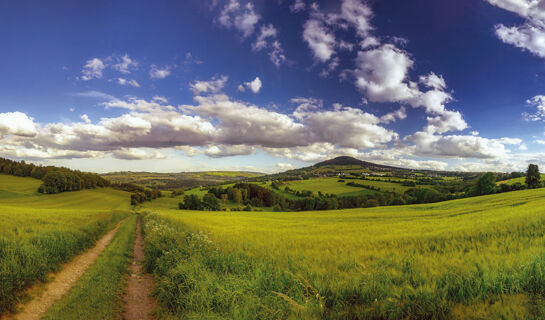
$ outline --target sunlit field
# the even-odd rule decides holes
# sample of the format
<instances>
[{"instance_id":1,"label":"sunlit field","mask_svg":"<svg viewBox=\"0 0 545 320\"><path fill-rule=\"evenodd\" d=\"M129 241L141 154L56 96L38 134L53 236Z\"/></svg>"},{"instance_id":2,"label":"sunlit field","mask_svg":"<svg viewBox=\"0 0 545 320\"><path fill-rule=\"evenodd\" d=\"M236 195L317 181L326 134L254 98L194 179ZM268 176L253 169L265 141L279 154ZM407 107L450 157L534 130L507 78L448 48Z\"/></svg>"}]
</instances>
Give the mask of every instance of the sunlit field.
<instances>
[{"instance_id":1,"label":"sunlit field","mask_svg":"<svg viewBox=\"0 0 545 320\"><path fill-rule=\"evenodd\" d=\"M514 192L431 204L331 211L286 213L252 212L210 212L171 210L151 205L145 210L157 212L145 218L148 267L160 279L157 291L163 314L180 318L203 317L271 319L292 318L360 319L365 318L408 319L483 318L541 318L544 314L540 296L545 293L545 189Z\"/></svg>"},{"instance_id":2,"label":"sunlit field","mask_svg":"<svg viewBox=\"0 0 545 320\"><path fill-rule=\"evenodd\" d=\"M0 175L0 278L2 282L0 289L0 313L13 308L20 298L20 293L29 285L37 281L45 281L48 273L58 269L59 265L88 248L103 234L114 227L130 210L128 193L110 189L101 189L70 192L53 195L42 195L35 192L41 182L34 179Z\"/></svg>"}]
</instances>

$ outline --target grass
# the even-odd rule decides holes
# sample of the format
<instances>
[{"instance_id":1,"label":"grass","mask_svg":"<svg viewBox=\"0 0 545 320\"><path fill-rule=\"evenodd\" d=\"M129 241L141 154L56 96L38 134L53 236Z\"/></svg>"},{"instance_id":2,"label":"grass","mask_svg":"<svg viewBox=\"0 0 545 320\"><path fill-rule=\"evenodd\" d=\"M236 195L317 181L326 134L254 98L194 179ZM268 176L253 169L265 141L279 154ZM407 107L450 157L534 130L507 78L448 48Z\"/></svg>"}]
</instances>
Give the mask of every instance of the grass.
<instances>
[{"instance_id":1,"label":"grass","mask_svg":"<svg viewBox=\"0 0 545 320\"><path fill-rule=\"evenodd\" d=\"M8 175L0 174L0 199L25 197L29 195L36 195L39 193L37 191L42 182L36 179L24 177L16 177Z\"/></svg>"},{"instance_id":2,"label":"grass","mask_svg":"<svg viewBox=\"0 0 545 320\"><path fill-rule=\"evenodd\" d=\"M496 182L497 185L505 184L512 185L512 184L519 183L524 185L526 182L526 177L518 177L520 178L515 178ZM541 174L541 181L545 181L545 174Z\"/></svg>"},{"instance_id":3,"label":"grass","mask_svg":"<svg viewBox=\"0 0 545 320\"><path fill-rule=\"evenodd\" d=\"M128 266L131 260L135 236L135 231L137 215L133 215L119 227L116 235L97 260L77 282L67 295L53 305L42 318L43 320L70 319L121 319L121 308Z\"/></svg>"},{"instance_id":4,"label":"grass","mask_svg":"<svg viewBox=\"0 0 545 320\"><path fill-rule=\"evenodd\" d=\"M307 190L312 192L318 194L319 191L323 193L335 194L339 196L347 195L348 194L353 195L354 193L360 195L367 194L371 194L375 193L374 191L357 187L348 186L346 183L352 181L357 182L361 182L358 180L345 179L344 178L345 182L337 182L344 179L338 178L318 178L303 180L297 180L285 182L287 186L294 190L299 191Z\"/></svg>"},{"instance_id":5,"label":"grass","mask_svg":"<svg viewBox=\"0 0 545 320\"><path fill-rule=\"evenodd\" d=\"M58 269L61 263L68 261L77 254L89 248L104 234L115 226L122 218L126 217L130 208L128 193L109 189L88 190L51 195L37 195L32 190L38 180L1 175L0 180L0 190L9 190L13 186L17 186L18 197L0 198L0 314L12 309L20 300L25 288L38 281L46 281L49 273Z\"/></svg>"},{"instance_id":6,"label":"grass","mask_svg":"<svg viewBox=\"0 0 545 320\"><path fill-rule=\"evenodd\" d=\"M157 296L166 318L287 319L321 318L334 319L420 319L479 318L540 318L544 316L541 296L545 295L545 215L545 189L536 189L422 205L294 213L203 212L157 209L145 219L148 267L159 278Z\"/></svg>"}]
</instances>

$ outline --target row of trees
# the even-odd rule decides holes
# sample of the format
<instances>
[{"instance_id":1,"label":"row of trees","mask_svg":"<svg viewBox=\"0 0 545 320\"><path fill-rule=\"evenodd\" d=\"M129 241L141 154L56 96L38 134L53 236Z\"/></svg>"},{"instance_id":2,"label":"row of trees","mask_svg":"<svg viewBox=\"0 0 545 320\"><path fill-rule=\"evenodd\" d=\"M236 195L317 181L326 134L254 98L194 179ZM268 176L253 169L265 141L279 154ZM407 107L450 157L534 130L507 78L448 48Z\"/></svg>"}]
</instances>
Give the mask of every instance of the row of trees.
<instances>
[{"instance_id":1,"label":"row of trees","mask_svg":"<svg viewBox=\"0 0 545 320\"><path fill-rule=\"evenodd\" d=\"M45 166L36 165L22 161L19 162L4 158L0 158L0 173L22 177L31 177L37 179L42 180L43 184L39 187L38 191L42 193L52 194L61 192L74 191L99 187L105 187L110 185L109 181L97 174L68 169L63 167Z\"/></svg>"},{"instance_id":2,"label":"row of trees","mask_svg":"<svg viewBox=\"0 0 545 320\"><path fill-rule=\"evenodd\" d=\"M530 164L526 172L525 179L525 185L518 183L511 184L511 185L503 183L498 186L496 182L497 180L497 174L490 172L481 175L477 180L474 186L470 191L468 195L473 196L483 195L504 192L526 189L542 188L544 185L541 181L541 176L538 165L534 164ZM521 176L515 175L517 177Z\"/></svg>"}]
</instances>

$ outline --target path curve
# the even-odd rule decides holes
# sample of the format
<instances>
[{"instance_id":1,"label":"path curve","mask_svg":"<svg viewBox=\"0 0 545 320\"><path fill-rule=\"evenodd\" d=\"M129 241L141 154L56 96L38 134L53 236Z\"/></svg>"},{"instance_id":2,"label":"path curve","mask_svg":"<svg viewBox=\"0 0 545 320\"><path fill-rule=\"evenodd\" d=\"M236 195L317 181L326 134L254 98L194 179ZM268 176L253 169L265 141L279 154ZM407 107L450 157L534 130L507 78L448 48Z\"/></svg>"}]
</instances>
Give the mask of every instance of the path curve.
<instances>
[{"instance_id":1,"label":"path curve","mask_svg":"<svg viewBox=\"0 0 545 320\"><path fill-rule=\"evenodd\" d=\"M39 296L34 297L28 302L22 305L23 309L21 313L10 314L0 317L0 320L6 320L10 319L21 320L39 320L51 306L58 300L65 295L76 282L97 259L114 237L119 227L126 219L124 219L118 223L116 227L96 242L96 246L77 256L69 262L62 265L62 270L52 276L55 278L52 281L45 284L45 288L41 290L43 283L38 283L31 287L27 292L41 292Z\"/></svg>"},{"instance_id":2,"label":"path curve","mask_svg":"<svg viewBox=\"0 0 545 320\"><path fill-rule=\"evenodd\" d=\"M124 298L125 306L123 315L123 319L128 320L151 320L155 319L152 313L155 305L155 301L151 296L155 284L152 276L144 271L143 264L145 255L144 248L144 241L141 230L141 218L139 217L136 229L136 237L134 247L134 255L132 263L130 267L131 274L127 284L126 292Z\"/></svg>"}]
</instances>

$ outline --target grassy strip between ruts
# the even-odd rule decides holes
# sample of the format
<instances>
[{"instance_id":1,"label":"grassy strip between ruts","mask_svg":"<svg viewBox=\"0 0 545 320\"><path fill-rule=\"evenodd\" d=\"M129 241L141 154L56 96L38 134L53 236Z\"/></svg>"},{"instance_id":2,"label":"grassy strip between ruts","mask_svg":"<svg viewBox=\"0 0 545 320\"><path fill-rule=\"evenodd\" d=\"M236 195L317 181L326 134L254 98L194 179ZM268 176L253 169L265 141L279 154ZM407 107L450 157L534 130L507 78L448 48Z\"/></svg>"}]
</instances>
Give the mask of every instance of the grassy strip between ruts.
<instances>
[{"instance_id":1,"label":"grassy strip between ruts","mask_svg":"<svg viewBox=\"0 0 545 320\"><path fill-rule=\"evenodd\" d=\"M112 241L95 262L77 282L68 294L50 308L42 319L121 319L122 295L134 244L137 215L132 215L121 225Z\"/></svg>"}]
</instances>

